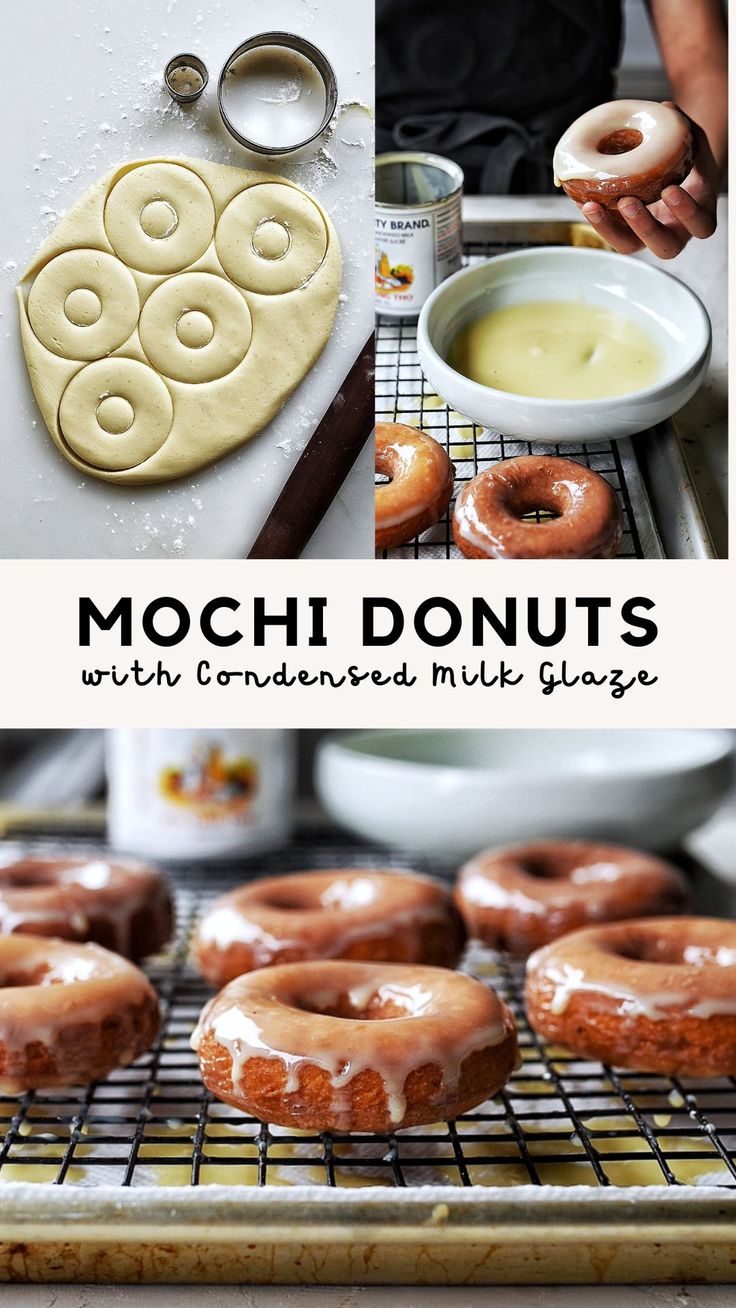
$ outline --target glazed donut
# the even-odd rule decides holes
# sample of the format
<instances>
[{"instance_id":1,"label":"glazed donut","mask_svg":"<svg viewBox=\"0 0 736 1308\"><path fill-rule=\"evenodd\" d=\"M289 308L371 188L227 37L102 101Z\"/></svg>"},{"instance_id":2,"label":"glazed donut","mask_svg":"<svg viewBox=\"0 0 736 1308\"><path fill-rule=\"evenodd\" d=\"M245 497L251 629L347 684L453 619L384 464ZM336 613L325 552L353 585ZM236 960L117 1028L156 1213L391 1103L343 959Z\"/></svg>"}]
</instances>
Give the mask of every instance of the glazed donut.
<instances>
[{"instance_id":1,"label":"glazed donut","mask_svg":"<svg viewBox=\"0 0 736 1308\"><path fill-rule=\"evenodd\" d=\"M142 347L150 362L165 376L186 383L206 382L219 379L232 371L245 357L252 338L251 315L243 294L223 278L201 272L189 272L170 278L155 289L144 305L140 319L140 338Z\"/></svg>"},{"instance_id":2,"label":"glazed donut","mask_svg":"<svg viewBox=\"0 0 736 1308\"><path fill-rule=\"evenodd\" d=\"M304 192L282 182L256 184L239 193L228 204L218 222L215 243L220 262L233 282L247 290L263 294L282 294L302 287L323 263L328 247L328 232L324 217L318 205Z\"/></svg>"},{"instance_id":3,"label":"glazed donut","mask_svg":"<svg viewBox=\"0 0 736 1308\"><path fill-rule=\"evenodd\" d=\"M0 936L0 1087L4 1093L19 1094L31 1089L67 1087L100 1079L116 1068L127 1066L148 1049L158 1033L160 1023L157 997L148 980L133 964L94 944L78 944L28 935Z\"/></svg>"},{"instance_id":4,"label":"glazed donut","mask_svg":"<svg viewBox=\"0 0 736 1308\"><path fill-rule=\"evenodd\" d=\"M115 252L126 265L144 273L165 275L179 272L199 259L212 241L215 225L215 205L209 190L203 181L187 166L169 162L137 164L123 174L110 191L105 204L104 223L107 236Z\"/></svg>"},{"instance_id":5,"label":"glazed donut","mask_svg":"<svg viewBox=\"0 0 736 1308\"><path fill-rule=\"evenodd\" d=\"M215 902L200 919L192 948L198 969L209 982L218 987L245 972L264 967L312 959L336 958L386 962L421 963L454 968L465 944L465 931L449 890L441 883L412 874L358 869L334 869L263 878L236 889Z\"/></svg>"},{"instance_id":6,"label":"glazed donut","mask_svg":"<svg viewBox=\"0 0 736 1308\"><path fill-rule=\"evenodd\" d=\"M90 363L72 378L61 397L59 412L59 427L66 443L74 453L92 465L110 471L124 471L141 464L161 447L170 433L173 421L173 402L166 384L152 367L132 359L118 357Z\"/></svg>"},{"instance_id":7,"label":"glazed donut","mask_svg":"<svg viewBox=\"0 0 736 1308\"><path fill-rule=\"evenodd\" d=\"M465 557L474 559L611 558L617 554L623 528L622 514L615 492L603 477L585 466L562 457L526 455L498 462L465 484L456 500L452 524L455 543ZM526 515L540 511L555 515L540 522L525 520Z\"/></svg>"},{"instance_id":8,"label":"glazed donut","mask_svg":"<svg viewBox=\"0 0 736 1308\"><path fill-rule=\"evenodd\" d=\"M0 934L31 934L45 937L52 936L72 941L90 941L134 960L156 953L169 939L172 932L172 906L167 884L159 872L144 864L116 858L113 862L104 852L85 856L55 857L29 855L0 865Z\"/></svg>"},{"instance_id":9,"label":"glazed donut","mask_svg":"<svg viewBox=\"0 0 736 1308\"><path fill-rule=\"evenodd\" d=\"M463 974L441 969L397 964L321 961L270 968L232 980L204 1009L192 1038L206 1087L218 1097L265 1122L315 1131L385 1131L457 1117L497 1093L514 1069L518 1050L513 1015L490 988Z\"/></svg>"},{"instance_id":10,"label":"glazed donut","mask_svg":"<svg viewBox=\"0 0 736 1308\"><path fill-rule=\"evenodd\" d=\"M682 911L688 900L688 885L683 875L672 865L652 855L616 845L582 842L542 841L483 851L462 867L456 889L456 900L470 935L499 950L521 957L566 933L591 922L603 922Z\"/></svg>"},{"instance_id":11,"label":"glazed donut","mask_svg":"<svg viewBox=\"0 0 736 1308\"><path fill-rule=\"evenodd\" d=\"M620 100L597 106L578 118L564 134L555 149L553 163L555 181L579 204L594 201L609 209L616 209L620 199L627 196L637 197L645 206L656 202L666 187L683 181L692 168L692 133L687 119L678 109L656 102L633 100Z\"/></svg>"},{"instance_id":12,"label":"glazed donut","mask_svg":"<svg viewBox=\"0 0 736 1308\"><path fill-rule=\"evenodd\" d=\"M580 1056L639 1071L688 1076L736 1075L736 923L715 919L686 917L639 920L579 930L536 952L527 962L526 1001L529 1022L538 1034Z\"/></svg>"},{"instance_id":13,"label":"glazed donut","mask_svg":"<svg viewBox=\"0 0 736 1308\"><path fill-rule=\"evenodd\" d=\"M112 255L95 249L74 249L60 254L43 267L33 282L28 296L27 309L30 324L38 340L54 354L74 360L91 361L108 356L128 340L137 326L140 307L138 290L132 273Z\"/></svg>"},{"instance_id":14,"label":"glazed donut","mask_svg":"<svg viewBox=\"0 0 736 1308\"><path fill-rule=\"evenodd\" d=\"M394 547L406 542L436 523L444 514L452 496L454 484L454 468L443 447L427 434L404 424L378 423L375 432L375 473L389 476L390 482L375 487L375 541L377 550Z\"/></svg>"}]
</instances>

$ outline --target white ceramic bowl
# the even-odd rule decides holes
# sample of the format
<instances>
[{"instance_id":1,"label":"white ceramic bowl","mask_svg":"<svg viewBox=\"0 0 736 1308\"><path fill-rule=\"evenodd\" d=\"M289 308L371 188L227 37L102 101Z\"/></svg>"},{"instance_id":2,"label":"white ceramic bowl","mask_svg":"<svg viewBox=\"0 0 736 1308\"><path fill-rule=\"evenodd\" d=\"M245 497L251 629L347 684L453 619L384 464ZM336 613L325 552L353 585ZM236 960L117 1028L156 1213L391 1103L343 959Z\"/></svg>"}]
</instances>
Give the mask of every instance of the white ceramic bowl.
<instances>
[{"instance_id":1,"label":"white ceramic bowl","mask_svg":"<svg viewBox=\"0 0 736 1308\"><path fill-rule=\"evenodd\" d=\"M316 772L317 791L324 806L339 824L372 843L398 846L420 855L460 861L485 846L538 838L609 839L653 849L671 848L713 814L733 781L733 738L723 730L497 730L368 731L328 738L319 749Z\"/></svg>"},{"instance_id":2,"label":"white ceramic bowl","mask_svg":"<svg viewBox=\"0 0 736 1308\"><path fill-rule=\"evenodd\" d=\"M710 355L711 329L708 315L697 296L673 276L640 260L604 251L563 247L543 247L500 255L462 270L438 286L424 305L417 325L418 355L425 374L437 393L452 407L476 423L522 439L552 443L599 441L631 435L669 417L688 401L699 387ZM458 331L470 321L494 309L525 302L579 300L626 314L647 330L659 346L664 362L663 374L655 384L626 395L594 400L548 400L500 391L468 379L447 364L449 348Z\"/></svg>"}]
</instances>

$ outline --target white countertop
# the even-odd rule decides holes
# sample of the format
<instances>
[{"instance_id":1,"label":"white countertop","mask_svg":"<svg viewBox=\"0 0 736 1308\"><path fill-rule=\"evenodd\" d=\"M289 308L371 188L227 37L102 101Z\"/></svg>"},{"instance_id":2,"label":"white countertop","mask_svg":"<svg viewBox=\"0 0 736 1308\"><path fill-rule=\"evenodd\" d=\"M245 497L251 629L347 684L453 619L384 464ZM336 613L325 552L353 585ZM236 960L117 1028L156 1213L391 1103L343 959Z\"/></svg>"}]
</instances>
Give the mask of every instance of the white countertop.
<instances>
[{"instance_id":1,"label":"white countertop","mask_svg":"<svg viewBox=\"0 0 736 1308\"><path fill-rule=\"evenodd\" d=\"M254 539L302 449L372 329L372 172L373 22L371 6L346 6L339 0L250 0L242 6L207 0L34 0L15 9L5 31L5 119L4 203L0 212L0 373L5 415L0 523L0 557L243 557ZM333 337L320 360L272 424L243 449L192 478L148 489L119 487L83 477L61 457L50 440L32 394L21 351L15 300L16 282L56 220L100 174L123 160L163 154L194 156L288 175L316 195L331 215L340 236L345 264L343 295ZM276 28L298 32L323 48L335 67L342 106L333 133L274 165L247 153L225 133L216 111L215 81L226 56L248 36ZM306 552L313 557L371 556L373 459L367 447ZM201 55L210 69L210 84L198 106L175 106L161 84L166 60L185 49Z\"/></svg>"}]
</instances>

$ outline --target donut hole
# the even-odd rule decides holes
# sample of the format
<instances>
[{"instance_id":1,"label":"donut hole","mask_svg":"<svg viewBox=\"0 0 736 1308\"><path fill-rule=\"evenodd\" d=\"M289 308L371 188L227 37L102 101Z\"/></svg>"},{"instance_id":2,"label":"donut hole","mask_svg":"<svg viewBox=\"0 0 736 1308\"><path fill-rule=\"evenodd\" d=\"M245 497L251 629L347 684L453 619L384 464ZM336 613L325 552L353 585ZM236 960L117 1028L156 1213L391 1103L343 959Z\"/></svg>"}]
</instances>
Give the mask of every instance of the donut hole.
<instances>
[{"instance_id":1,"label":"donut hole","mask_svg":"<svg viewBox=\"0 0 736 1308\"><path fill-rule=\"evenodd\" d=\"M615 951L618 956L637 962L674 966L736 966L736 950L721 946L703 945L678 938L671 938L666 935L658 936L653 933L635 933L617 945Z\"/></svg>"},{"instance_id":2,"label":"donut hole","mask_svg":"<svg viewBox=\"0 0 736 1308\"><path fill-rule=\"evenodd\" d=\"M561 518L565 512L565 508L558 499L543 493L538 494L531 490L526 494L515 497L507 506L512 515L525 524L537 525Z\"/></svg>"},{"instance_id":3,"label":"donut hole","mask_svg":"<svg viewBox=\"0 0 736 1308\"><path fill-rule=\"evenodd\" d=\"M153 240L164 240L173 235L179 224L179 219L175 209L169 201L158 198L147 202L141 210L139 218L141 228L147 237Z\"/></svg>"},{"instance_id":4,"label":"donut hole","mask_svg":"<svg viewBox=\"0 0 736 1308\"><path fill-rule=\"evenodd\" d=\"M101 398L96 410L97 422L102 431L109 435L116 436L122 435L130 429L135 419L135 410L128 399L119 395L108 395Z\"/></svg>"},{"instance_id":5,"label":"donut hole","mask_svg":"<svg viewBox=\"0 0 736 1308\"><path fill-rule=\"evenodd\" d=\"M70 292L65 299L63 308L65 317L73 325L81 328L94 326L99 320L102 314L102 302L98 294L90 288L80 288Z\"/></svg>"},{"instance_id":6,"label":"donut hole","mask_svg":"<svg viewBox=\"0 0 736 1308\"><path fill-rule=\"evenodd\" d=\"M598 143L597 150L601 155L618 155L627 153L637 148L644 140L643 134L639 130L632 128L619 128L605 135Z\"/></svg>"},{"instance_id":7,"label":"donut hole","mask_svg":"<svg viewBox=\"0 0 736 1308\"><path fill-rule=\"evenodd\" d=\"M546 880L552 880L565 879L569 876L572 869L567 867L562 861L553 862L540 853L524 859L522 866L525 874L535 879Z\"/></svg>"},{"instance_id":8,"label":"donut hole","mask_svg":"<svg viewBox=\"0 0 736 1308\"><path fill-rule=\"evenodd\" d=\"M288 253L291 247L291 233L286 225L274 219L264 219L256 226L251 239L252 250L259 257L265 260L272 261L283 259Z\"/></svg>"},{"instance_id":9,"label":"donut hole","mask_svg":"<svg viewBox=\"0 0 736 1308\"><path fill-rule=\"evenodd\" d=\"M176 334L181 344L187 348L195 350L205 348L213 339L215 330L214 323L207 313L197 310L186 310L179 318L176 324Z\"/></svg>"},{"instance_id":10,"label":"donut hole","mask_svg":"<svg viewBox=\"0 0 736 1308\"><path fill-rule=\"evenodd\" d=\"M0 869L0 885L20 889L40 888L56 886L59 878L50 869L30 861L4 869Z\"/></svg>"},{"instance_id":11,"label":"donut hole","mask_svg":"<svg viewBox=\"0 0 736 1308\"><path fill-rule=\"evenodd\" d=\"M298 1007L304 1011L323 1016L353 1021L380 1020L414 1017L418 1011L409 996L397 993L385 987L367 994L365 991L351 992L342 991L335 994L308 993L299 1000Z\"/></svg>"}]
</instances>

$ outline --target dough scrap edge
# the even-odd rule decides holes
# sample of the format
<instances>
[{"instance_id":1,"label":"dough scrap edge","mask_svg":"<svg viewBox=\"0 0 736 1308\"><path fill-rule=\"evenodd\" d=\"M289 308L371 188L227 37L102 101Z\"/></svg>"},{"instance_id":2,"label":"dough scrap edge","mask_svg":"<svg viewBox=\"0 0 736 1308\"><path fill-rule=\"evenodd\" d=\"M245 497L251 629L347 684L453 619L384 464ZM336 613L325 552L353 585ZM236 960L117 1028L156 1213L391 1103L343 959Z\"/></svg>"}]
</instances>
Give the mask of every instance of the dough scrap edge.
<instances>
[{"instance_id":1,"label":"dough scrap edge","mask_svg":"<svg viewBox=\"0 0 736 1308\"><path fill-rule=\"evenodd\" d=\"M134 160L106 172L75 202L50 233L24 273L17 288L22 343L32 389L50 435L65 460L80 473L120 485L154 484L197 473L248 443L266 428L315 365L332 336L342 280L342 261L339 239L330 217L313 195L285 177L189 157L158 156ZM327 247L323 263L303 285L277 296L240 289L253 317L253 339L242 363L224 378L214 382L186 384L162 377L175 403L175 423L169 436L154 454L131 470L107 471L78 458L66 443L58 422L60 398L72 377L88 364L54 355L35 336L27 314L27 296L31 281L55 256L75 248L90 248L116 255L104 229L104 198L119 179L136 168L151 163L171 163L188 169L203 181L214 198L216 222L235 195L255 184L280 183L307 195L321 214L327 234ZM267 367L277 386L264 385L263 376L249 377L238 401L237 414L247 411L252 419L248 433L217 432L218 404L223 392L247 365L250 373ZM196 397L202 407L196 421L197 430L184 437L176 429L176 408L190 409ZM181 272L212 271L226 278L212 240L203 256ZM127 342L104 358L124 357L148 363L136 329ZM147 274L132 269L143 300L172 274ZM207 429L211 445L203 458L201 430ZM72 226L76 230L73 242L65 235ZM53 385L44 384L49 372L54 375Z\"/></svg>"}]
</instances>

